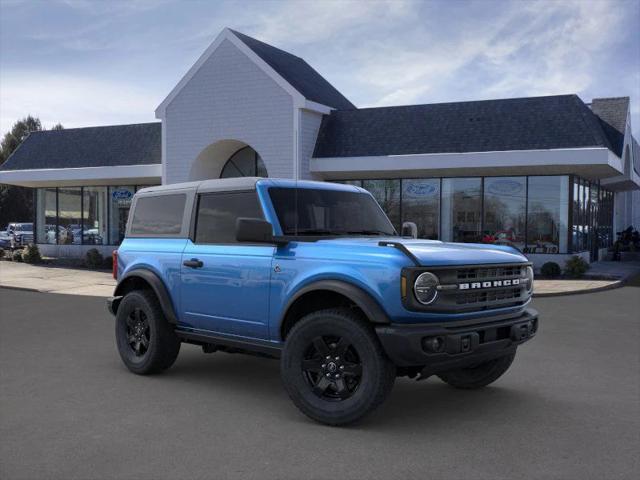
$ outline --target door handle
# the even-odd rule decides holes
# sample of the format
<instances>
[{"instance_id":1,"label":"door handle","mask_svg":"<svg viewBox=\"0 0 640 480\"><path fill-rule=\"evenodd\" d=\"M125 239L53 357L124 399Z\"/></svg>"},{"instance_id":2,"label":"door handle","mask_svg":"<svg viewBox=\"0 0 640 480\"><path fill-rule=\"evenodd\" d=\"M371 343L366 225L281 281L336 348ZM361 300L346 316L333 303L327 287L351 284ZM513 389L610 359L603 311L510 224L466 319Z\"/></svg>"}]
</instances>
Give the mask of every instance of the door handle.
<instances>
[{"instance_id":1,"label":"door handle","mask_svg":"<svg viewBox=\"0 0 640 480\"><path fill-rule=\"evenodd\" d=\"M195 258L191 258L193 259L183 261L183 265L187 267L194 268L199 268L203 267L203 262L200 260Z\"/></svg>"}]
</instances>

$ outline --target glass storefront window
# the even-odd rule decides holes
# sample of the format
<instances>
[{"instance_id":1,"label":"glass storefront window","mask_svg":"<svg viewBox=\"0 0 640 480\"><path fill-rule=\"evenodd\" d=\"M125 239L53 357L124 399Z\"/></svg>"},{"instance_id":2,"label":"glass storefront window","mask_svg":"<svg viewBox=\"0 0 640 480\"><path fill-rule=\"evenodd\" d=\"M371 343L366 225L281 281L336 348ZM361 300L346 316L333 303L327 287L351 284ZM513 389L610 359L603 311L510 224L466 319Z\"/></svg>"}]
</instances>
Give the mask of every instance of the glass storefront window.
<instances>
[{"instance_id":1,"label":"glass storefront window","mask_svg":"<svg viewBox=\"0 0 640 480\"><path fill-rule=\"evenodd\" d=\"M567 253L567 235L569 183L567 176L530 176L528 182L527 246L524 253Z\"/></svg>"},{"instance_id":2,"label":"glass storefront window","mask_svg":"<svg viewBox=\"0 0 640 480\"><path fill-rule=\"evenodd\" d=\"M92 245L100 245L107 244L108 240L108 236L106 223L107 211L107 187L84 187L83 192L83 227L82 240L83 244Z\"/></svg>"},{"instance_id":3,"label":"glass storefront window","mask_svg":"<svg viewBox=\"0 0 640 480\"><path fill-rule=\"evenodd\" d=\"M442 207L441 222L442 240L456 242L480 242L481 238L482 184L482 178L444 178L442 182Z\"/></svg>"},{"instance_id":4,"label":"glass storefront window","mask_svg":"<svg viewBox=\"0 0 640 480\"><path fill-rule=\"evenodd\" d=\"M482 242L495 244L512 246L522 251L525 247L526 203L526 177L489 177L484 180L484 221Z\"/></svg>"},{"instance_id":5,"label":"glass storefront window","mask_svg":"<svg viewBox=\"0 0 640 480\"><path fill-rule=\"evenodd\" d=\"M406 179L402 181L402 210L403 222L414 222L417 226L418 238L433 239L439 239L440 195L440 178L436 179Z\"/></svg>"},{"instance_id":6,"label":"glass storefront window","mask_svg":"<svg viewBox=\"0 0 640 480\"><path fill-rule=\"evenodd\" d=\"M37 190L36 211L36 243L45 244L56 244L57 215L56 194L56 188L41 188Z\"/></svg>"},{"instance_id":7,"label":"glass storefront window","mask_svg":"<svg viewBox=\"0 0 640 480\"><path fill-rule=\"evenodd\" d=\"M114 245L119 245L122 241L124 237L130 206L135 190L135 186L117 186L113 187L109 187L108 193L109 209L109 244Z\"/></svg>"},{"instance_id":8,"label":"glass storefront window","mask_svg":"<svg viewBox=\"0 0 640 480\"><path fill-rule=\"evenodd\" d=\"M67 187L58 189L58 244L70 245L75 244L80 245L82 241L81 196L81 187Z\"/></svg>"},{"instance_id":9,"label":"glass storefront window","mask_svg":"<svg viewBox=\"0 0 640 480\"><path fill-rule=\"evenodd\" d=\"M225 164L219 178L246 177L246 176L269 177L263 161L254 149L247 146L234 153Z\"/></svg>"},{"instance_id":10,"label":"glass storefront window","mask_svg":"<svg viewBox=\"0 0 640 480\"><path fill-rule=\"evenodd\" d=\"M401 228L400 221L400 180L396 179L394 180L363 180L362 187L370 192L378 202L389 218L397 231L400 232Z\"/></svg>"},{"instance_id":11,"label":"glass storefront window","mask_svg":"<svg viewBox=\"0 0 640 480\"><path fill-rule=\"evenodd\" d=\"M362 181L360 180L334 180L333 183L336 183L348 185L352 185L360 187L362 186Z\"/></svg>"}]
</instances>

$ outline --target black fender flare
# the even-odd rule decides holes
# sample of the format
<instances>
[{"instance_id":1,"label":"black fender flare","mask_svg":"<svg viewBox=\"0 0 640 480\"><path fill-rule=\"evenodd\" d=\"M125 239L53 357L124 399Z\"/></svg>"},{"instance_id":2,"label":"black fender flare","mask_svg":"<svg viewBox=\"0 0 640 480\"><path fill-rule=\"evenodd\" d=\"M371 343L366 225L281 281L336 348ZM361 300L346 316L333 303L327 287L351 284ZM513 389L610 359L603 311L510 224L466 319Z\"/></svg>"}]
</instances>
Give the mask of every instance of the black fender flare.
<instances>
[{"instance_id":1,"label":"black fender flare","mask_svg":"<svg viewBox=\"0 0 640 480\"><path fill-rule=\"evenodd\" d=\"M388 315L374 298L368 293L359 287L345 281L339 280L318 280L298 290L295 294L287 303L281 316L279 325L282 325L292 305L301 297L307 293L320 290L325 290L334 292L342 295L348 298L357 306L361 309L370 322L378 324L389 324L390 322Z\"/></svg>"},{"instance_id":2,"label":"black fender flare","mask_svg":"<svg viewBox=\"0 0 640 480\"><path fill-rule=\"evenodd\" d=\"M124 293L124 286L130 278L140 278L150 285L158 300L162 310L168 322L175 325L178 321L175 312L171 298L164 283L157 274L149 270L140 268L131 271L124 275L116 287L114 294L115 297L121 297Z\"/></svg>"}]
</instances>

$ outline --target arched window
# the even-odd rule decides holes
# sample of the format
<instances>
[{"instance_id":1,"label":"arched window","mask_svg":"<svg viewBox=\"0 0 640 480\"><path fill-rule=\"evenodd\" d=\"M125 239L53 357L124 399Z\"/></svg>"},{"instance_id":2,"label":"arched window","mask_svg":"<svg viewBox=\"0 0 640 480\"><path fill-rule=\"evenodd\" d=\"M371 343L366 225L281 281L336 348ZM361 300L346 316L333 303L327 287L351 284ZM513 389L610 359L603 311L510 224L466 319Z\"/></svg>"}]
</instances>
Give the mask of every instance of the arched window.
<instances>
[{"instance_id":1,"label":"arched window","mask_svg":"<svg viewBox=\"0 0 640 480\"><path fill-rule=\"evenodd\" d=\"M269 177L264 163L256 151L249 146L246 146L235 153L231 156L224 166L221 172L220 178L245 177Z\"/></svg>"}]
</instances>

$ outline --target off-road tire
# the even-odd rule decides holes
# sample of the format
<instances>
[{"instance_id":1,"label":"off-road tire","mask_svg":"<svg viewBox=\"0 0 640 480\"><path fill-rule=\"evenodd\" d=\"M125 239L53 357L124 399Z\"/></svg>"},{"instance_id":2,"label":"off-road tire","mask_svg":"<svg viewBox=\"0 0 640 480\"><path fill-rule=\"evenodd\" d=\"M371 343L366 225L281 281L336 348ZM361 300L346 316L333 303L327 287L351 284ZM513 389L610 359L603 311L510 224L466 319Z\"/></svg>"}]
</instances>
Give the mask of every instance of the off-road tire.
<instances>
[{"instance_id":1,"label":"off-road tire","mask_svg":"<svg viewBox=\"0 0 640 480\"><path fill-rule=\"evenodd\" d=\"M507 355L486 362L470 368L463 368L441 373L437 375L444 382L456 388L463 389L478 389L486 386L492 383L502 376L510 367L515 357L515 351Z\"/></svg>"},{"instance_id":2,"label":"off-road tire","mask_svg":"<svg viewBox=\"0 0 640 480\"><path fill-rule=\"evenodd\" d=\"M328 425L344 425L355 422L371 412L384 401L392 389L396 375L395 367L386 355L370 324L354 312L347 308L333 308L309 313L295 324L287 336L281 359L281 375L285 388L295 405L306 415L312 419ZM329 348L329 352L336 352L348 342L348 348L343 365L338 360L338 369L346 367L346 370L334 370L342 374L342 387L351 383L346 394L337 392L337 383L329 387L324 395L350 395L345 398L326 398L317 392L319 382L314 386L314 379L326 374L328 370L320 370L321 374L311 373L303 369L303 361L309 361L309 347L314 356L311 360L326 358L319 355L314 342L319 336ZM360 371L360 376L351 374L351 371ZM337 344L330 339L340 339ZM329 380L336 383L341 380ZM351 362L356 357L359 361Z\"/></svg>"},{"instance_id":3,"label":"off-road tire","mask_svg":"<svg viewBox=\"0 0 640 480\"><path fill-rule=\"evenodd\" d=\"M136 374L145 375L158 373L172 366L178 355L180 348L180 341L176 335L173 328L166 319L155 295L149 290L136 290L126 294L118 307L116 318L116 341L118 350L122 360L129 370ZM129 336L127 320L135 317L137 308L142 313L148 325L146 336L147 347L142 355L138 355L128 340Z\"/></svg>"}]
</instances>

